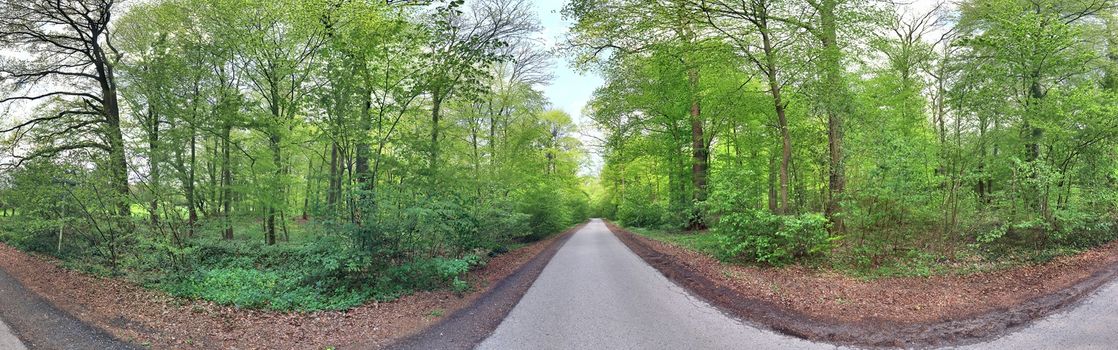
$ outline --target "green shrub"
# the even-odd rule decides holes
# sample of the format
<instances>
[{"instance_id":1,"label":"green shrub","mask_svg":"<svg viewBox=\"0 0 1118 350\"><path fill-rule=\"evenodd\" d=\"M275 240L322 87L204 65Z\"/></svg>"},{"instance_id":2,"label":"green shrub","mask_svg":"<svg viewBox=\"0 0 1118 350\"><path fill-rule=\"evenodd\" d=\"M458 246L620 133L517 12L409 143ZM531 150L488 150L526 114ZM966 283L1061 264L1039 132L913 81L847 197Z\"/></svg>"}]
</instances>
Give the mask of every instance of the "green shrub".
<instances>
[{"instance_id":1,"label":"green shrub","mask_svg":"<svg viewBox=\"0 0 1118 350\"><path fill-rule=\"evenodd\" d=\"M436 258L424 259L390 268L387 274L391 284L395 287L407 290L434 290L442 288L451 288L456 291L466 291L469 287L464 278L470 268L481 264L481 258L475 255L469 255L461 259Z\"/></svg>"},{"instance_id":2,"label":"green shrub","mask_svg":"<svg viewBox=\"0 0 1118 350\"><path fill-rule=\"evenodd\" d=\"M1055 229L1050 235L1051 239L1061 246L1080 249L1087 249L1104 244L1118 238L1118 231L1114 226L1113 220L1109 218L1099 218L1084 212L1069 210L1056 210L1055 215Z\"/></svg>"},{"instance_id":3,"label":"green shrub","mask_svg":"<svg viewBox=\"0 0 1118 350\"><path fill-rule=\"evenodd\" d=\"M623 225L627 226L651 228L659 226L662 222L665 210L660 206L654 202L647 200L632 200L620 205L617 210L617 218Z\"/></svg>"},{"instance_id":4,"label":"green shrub","mask_svg":"<svg viewBox=\"0 0 1118 350\"><path fill-rule=\"evenodd\" d=\"M379 296L390 299L395 296L391 291L380 291L383 286L375 284L369 273L370 259L368 255L345 244L346 240L336 237L323 237L297 246L285 245L267 246L257 241L195 240L193 247L182 249L184 259L178 269L154 268L146 283L182 297L203 299L237 307L304 311L346 309L360 304L372 297ZM137 262L136 269L151 262Z\"/></svg>"},{"instance_id":5,"label":"green shrub","mask_svg":"<svg viewBox=\"0 0 1118 350\"><path fill-rule=\"evenodd\" d=\"M496 249L505 243L517 240L524 240L524 237L532 236L532 228L530 222L531 216L511 209L493 206L486 206L481 212L479 216L479 224L480 234L486 243L483 247L491 250Z\"/></svg>"},{"instance_id":6,"label":"green shrub","mask_svg":"<svg viewBox=\"0 0 1118 350\"><path fill-rule=\"evenodd\" d=\"M714 229L719 243L716 256L723 261L739 259L776 266L788 264L798 259L818 257L829 251L838 238L830 236L827 231L828 220L821 215L812 213L795 216L777 216L761 211L748 211L737 213L724 214Z\"/></svg>"},{"instance_id":7,"label":"green shrub","mask_svg":"<svg viewBox=\"0 0 1118 350\"><path fill-rule=\"evenodd\" d=\"M232 268L228 269L217 269L204 272L200 281L197 286L197 296L204 299L213 301L220 304L235 305L239 307L254 308L269 306L271 298L275 295L279 276L275 273L251 269Z\"/></svg>"},{"instance_id":8,"label":"green shrub","mask_svg":"<svg viewBox=\"0 0 1118 350\"><path fill-rule=\"evenodd\" d=\"M531 239L536 240L541 239L549 235L562 231L567 225L569 220L566 209L563 204L561 195L556 191L546 186L539 186L528 193L523 205L521 211L529 216L529 226L532 233Z\"/></svg>"}]
</instances>

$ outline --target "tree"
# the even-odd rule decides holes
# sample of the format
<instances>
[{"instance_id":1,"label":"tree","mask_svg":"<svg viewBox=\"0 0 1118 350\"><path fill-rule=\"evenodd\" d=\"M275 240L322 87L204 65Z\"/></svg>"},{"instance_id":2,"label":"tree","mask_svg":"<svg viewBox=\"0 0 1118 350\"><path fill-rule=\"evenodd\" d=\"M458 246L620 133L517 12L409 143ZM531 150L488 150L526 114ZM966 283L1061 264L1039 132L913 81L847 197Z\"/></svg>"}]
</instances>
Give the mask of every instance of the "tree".
<instances>
[{"instance_id":1,"label":"tree","mask_svg":"<svg viewBox=\"0 0 1118 350\"><path fill-rule=\"evenodd\" d=\"M709 146L714 139L705 129L710 121L703 116L700 62L703 54L703 42L710 38L696 26L701 21L692 11L688 1L654 1L650 2L634 1L609 2L593 0L582 1L573 1L564 8L564 15L575 19L576 23L572 30L574 34L569 45L581 62L588 63L603 60L602 55L608 55L608 63L615 63L629 55L639 55L663 45L681 45L673 48L680 66L686 68L685 78L690 94L688 112L691 158L690 162L691 202L699 203L706 200L710 158ZM694 228L706 227L702 215L693 208L689 208L690 214L688 225Z\"/></svg>"},{"instance_id":2,"label":"tree","mask_svg":"<svg viewBox=\"0 0 1118 350\"><path fill-rule=\"evenodd\" d=\"M766 79L777 119L777 128L780 135L781 149L778 196L775 213L780 214L789 213L789 187L793 145L787 117L787 101L783 94L784 86L788 83L782 66L785 62L785 51L795 44L796 37L788 33L788 29L779 27L782 22L774 18L778 2L767 0L755 0L748 2L713 1L701 0L700 7L707 17L708 22L737 47L756 67ZM754 33L761 39L759 48L755 39L749 36ZM746 22L748 26L741 26L739 22Z\"/></svg>"},{"instance_id":3,"label":"tree","mask_svg":"<svg viewBox=\"0 0 1118 350\"><path fill-rule=\"evenodd\" d=\"M14 134L15 139L21 139L37 128L39 148L25 154L19 154L16 146L11 152L17 166L25 161L77 150L91 149L105 153L117 214L122 217L130 217L128 169L127 153L125 149L115 67L122 57L111 41L111 25L116 4L113 0L97 0L33 2L6 0L0 3L0 44L24 53L24 58L0 62L0 80L8 97L0 98L0 104L12 105L22 102L45 103L58 107L1 130L5 134Z\"/></svg>"},{"instance_id":4,"label":"tree","mask_svg":"<svg viewBox=\"0 0 1118 350\"><path fill-rule=\"evenodd\" d=\"M466 11L461 10L464 0L455 0L437 9L430 26L433 30L430 45L433 49L425 56L430 69L422 73L427 78L427 91L431 100L431 128L428 166L433 176L438 170L440 142L439 135L444 102L456 95L467 98L475 98L482 88L480 82L490 64L501 60L498 49L511 41L519 40L538 30L525 0L484 0L473 3Z\"/></svg>"},{"instance_id":5,"label":"tree","mask_svg":"<svg viewBox=\"0 0 1118 350\"><path fill-rule=\"evenodd\" d=\"M285 216L289 170L283 155L285 136L295 128L298 121L295 117L300 112L308 91L302 87L310 78L315 67L316 54L323 44L323 29L318 20L316 5L304 3L293 4L251 1L245 1L236 12L230 13L239 24L253 30L240 33L243 46L238 47L241 55L239 63L246 74L247 87L260 99L260 107L267 114L254 123L266 135L271 155L273 174L269 181L268 194L273 196L265 200L265 238L268 244L276 244L276 215Z\"/></svg>"}]
</instances>

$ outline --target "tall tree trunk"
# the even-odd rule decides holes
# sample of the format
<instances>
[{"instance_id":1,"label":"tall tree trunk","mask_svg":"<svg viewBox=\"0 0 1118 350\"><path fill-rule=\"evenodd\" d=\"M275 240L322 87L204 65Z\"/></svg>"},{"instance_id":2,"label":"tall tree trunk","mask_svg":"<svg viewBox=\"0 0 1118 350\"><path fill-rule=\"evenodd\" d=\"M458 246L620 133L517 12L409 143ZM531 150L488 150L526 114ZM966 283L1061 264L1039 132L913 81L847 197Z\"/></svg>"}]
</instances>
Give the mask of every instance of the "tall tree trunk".
<instances>
[{"instance_id":1,"label":"tall tree trunk","mask_svg":"<svg viewBox=\"0 0 1118 350\"><path fill-rule=\"evenodd\" d=\"M340 178L341 176L339 166L339 152L337 142L332 142L330 148L330 160L329 187L327 193L327 206L332 214L336 214L336 208L339 192L340 194Z\"/></svg>"},{"instance_id":2,"label":"tall tree trunk","mask_svg":"<svg viewBox=\"0 0 1118 350\"><path fill-rule=\"evenodd\" d=\"M355 162L356 172L356 179L359 189L364 190L369 177L369 167L370 145L368 141L370 131L372 127L370 111L372 107L372 97L370 92L364 92L362 109L358 123L358 135L356 139L356 158Z\"/></svg>"},{"instance_id":3,"label":"tall tree trunk","mask_svg":"<svg viewBox=\"0 0 1118 350\"><path fill-rule=\"evenodd\" d=\"M1028 175L1028 179L1036 179L1038 175L1036 170L1036 166L1040 157L1040 148L1039 143L1043 133L1042 129L1032 124L1031 120L1039 108L1039 104L1044 95L1039 82L1040 76L1040 72L1034 72L1031 76L1033 80L1030 84L1029 95L1026 104L1026 114L1023 119L1021 133L1022 138L1025 142L1025 160L1032 168ZM1036 210L1041 214L1047 216L1047 211L1046 204L1041 199L1042 190L1038 185L1033 182L1029 182L1024 189L1023 197L1025 198L1026 207Z\"/></svg>"},{"instance_id":4,"label":"tall tree trunk","mask_svg":"<svg viewBox=\"0 0 1118 350\"><path fill-rule=\"evenodd\" d=\"M226 120L222 129L222 154L221 158L222 168L221 174L222 208L222 217L224 225L223 239L232 241L234 233L232 225L231 209L232 195L232 175L230 153L230 140L231 128Z\"/></svg>"},{"instance_id":5,"label":"tall tree trunk","mask_svg":"<svg viewBox=\"0 0 1118 350\"><path fill-rule=\"evenodd\" d=\"M704 202L707 197L707 183L709 152L705 138L701 113L701 103L699 93L699 72L697 68L691 68L688 72L688 80L691 92L690 122L691 126L692 167L691 171L693 190L692 201L697 202ZM692 214L690 225L692 229L701 229L706 227L702 220L701 213L696 212Z\"/></svg>"},{"instance_id":6,"label":"tall tree trunk","mask_svg":"<svg viewBox=\"0 0 1118 350\"><path fill-rule=\"evenodd\" d=\"M272 184L273 190L272 197L266 206L265 231L265 238L267 246L276 244L276 220L278 201L283 199L282 195L281 185L277 183ZM279 182L282 178L284 173L280 145L281 137L276 130L270 137L269 142L272 153L273 163L277 168L274 174L274 181Z\"/></svg>"},{"instance_id":7,"label":"tall tree trunk","mask_svg":"<svg viewBox=\"0 0 1118 350\"><path fill-rule=\"evenodd\" d=\"M150 213L150 222L153 227L159 226L159 200L161 177L161 173L158 158L160 157L159 152L159 125L158 116L154 107L149 106L148 110L149 118L149 133L148 137L149 145L149 152L148 161L151 178L151 182L150 186L152 196L149 209Z\"/></svg>"},{"instance_id":8,"label":"tall tree trunk","mask_svg":"<svg viewBox=\"0 0 1118 350\"><path fill-rule=\"evenodd\" d=\"M98 45L94 45L98 53L102 56L96 65L101 77L99 81L102 93L105 121L104 133L109 144L109 155L110 179L116 196L114 200L119 216L127 219L132 215L129 201L130 191L128 180L128 164L121 126L117 90L112 66L103 61L103 54Z\"/></svg>"},{"instance_id":9,"label":"tall tree trunk","mask_svg":"<svg viewBox=\"0 0 1118 350\"><path fill-rule=\"evenodd\" d=\"M431 119L432 123L429 165L433 177L438 170L439 146L439 137L441 110L444 96L437 89L433 94Z\"/></svg>"},{"instance_id":10,"label":"tall tree trunk","mask_svg":"<svg viewBox=\"0 0 1118 350\"><path fill-rule=\"evenodd\" d=\"M775 50L771 41L768 25L767 12L765 16L760 19L761 26L762 46L765 55L766 73L773 101L782 142L778 192L779 200L778 207L774 212L778 214L784 214L788 212L789 171L792 155L792 144L786 116L786 106L782 99L782 88L780 83Z\"/></svg>"},{"instance_id":11,"label":"tall tree trunk","mask_svg":"<svg viewBox=\"0 0 1118 350\"><path fill-rule=\"evenodd\" d=\"M823 50L821 63L824 75L824 85L829 91L823 91L827 116L829 157L829 174L828 179L829 191L825 213L832 223L832 232L840 233L845 231L841 202L843 199L845 187L845 170L843 144L844 134L844 121L846 92L842 76L841 57L841 50L838 46L837 39L837 20L835 12L837 5L837 0L823 0L818 8L821 24L820 33Z\"/></svg>"},{"instance_id":12,"label":"tall tree trunk","mask_svg":"<svg viewBox=\"0 0 1118 350\"><path fill-rule=\"evenodd\" d=\"M187 183L183 185L185 187L188 204L188 224L189 236L193 237L198 216L196 205L197 201L195 188L196 178L196 141L197 137L192 122L190 141L190 167L188 171Z\"/></svg>"},{"instance_id":13,"label":"tall tree trunk","mask_svg":"<svg viewBox=\"0 0 1118 350\"><path fill-rule=\"evenodd\" d=\"M302 207L301 218L304 222L309 219L309 215L308 211L310 200L312 196L312 185L316 177L314 165L314 157L308 157L308 162L304 195Z\"/></svg>"}]
</instances>

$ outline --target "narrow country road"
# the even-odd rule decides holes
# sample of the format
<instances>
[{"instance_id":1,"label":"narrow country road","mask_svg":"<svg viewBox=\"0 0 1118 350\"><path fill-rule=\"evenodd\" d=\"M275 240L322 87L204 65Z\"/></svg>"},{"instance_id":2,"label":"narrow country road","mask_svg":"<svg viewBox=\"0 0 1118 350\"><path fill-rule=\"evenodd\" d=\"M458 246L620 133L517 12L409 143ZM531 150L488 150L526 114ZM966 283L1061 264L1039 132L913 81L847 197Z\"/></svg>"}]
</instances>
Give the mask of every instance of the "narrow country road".
<instances>
[{"instance_id":1,"label":"narrow country road","mask_svg":"<svg viewBox=\"0 0 1118 350\"><path fill-rule=\"evenodd\" d=\"M835 348L747 326L692 296L640 259L612 234L601 220L596 219L571 237L552 259L525 295L489 338L479 345L480 349L731 349L739 348L760 349L802 349Z\"/></svg>"},{"instance_id":2,"label":"narrow country road","mask_svg":"<svg viewBox=\"0 0 1118 350\"><path fill-rule=\"evenodd\" d=\"M644 262L615 237L600 220L595 220L574 235L554 257L520 301L488 339L479 345L479 349L834 349L834 345L810 342L753 327L726 315L705 302L697 299ZM961 349L1113 349L1118 342L1118 333L1111 328L1118 324L1118 284L1111 282L1081 304L989 342L969 345Z\"/></svg>"}]
</instances>

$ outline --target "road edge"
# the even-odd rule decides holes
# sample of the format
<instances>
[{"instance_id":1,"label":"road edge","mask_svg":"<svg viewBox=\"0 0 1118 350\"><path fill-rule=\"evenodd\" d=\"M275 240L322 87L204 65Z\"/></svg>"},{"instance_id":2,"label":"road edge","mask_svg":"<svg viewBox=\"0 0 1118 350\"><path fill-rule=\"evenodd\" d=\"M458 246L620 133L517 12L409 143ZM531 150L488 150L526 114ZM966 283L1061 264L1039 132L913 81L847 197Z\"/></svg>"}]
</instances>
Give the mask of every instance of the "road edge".
<instances>
[{"instance_id":1,"label":"road edge","mask_svg":"<svg viewBox=\"0 0 1118 350\"><path fill-rule=\"evenodd\" d=\"M571 227L535 256L511 274L495 284L467 306L460 309L422 331L389 344L384 348L401 350L410 349L424 350L431 349L472 349L486 339L495 330L521 299L553 257L565 244L573 234L585 227L590 221Z\"/></svg>"},{"instance_id":2,"label":"road edge","mask_svg":"<svg viewBox=\"0 0 1118 350\"><path fill-rule=\"evenodd\" d=\"M20 280L3 269L0 269L0 299L5 301L0 307L0 317L12 332L12 335L30 349L43 348L49 349L60 348L116 349L139 349L136 345L116 337L106 330L81 319L24 286Z\"/></svg>"},{"instance_id":3,"label":"road edge","mask_svg":"<svg viewBox=\"0 0 1118 350\"><path fill-rule=\"evenodd\" d=\"M854 323L817 319L761 299L751 297L716 283L700 273L651 247L640 237L604 219L611 232L639 257L670 280L729 315L754 325L797 338L840 345L879 347L923 347L965 345L996 338L1026 326L1034 321L1076 305L1099 288L1118 277L1118 264L1102 267L1083 280L1065 289L1032 299L1008 309L991 311L965 318L907 324L891 322L872 322Z\"/></svg>"}]
</instances>

